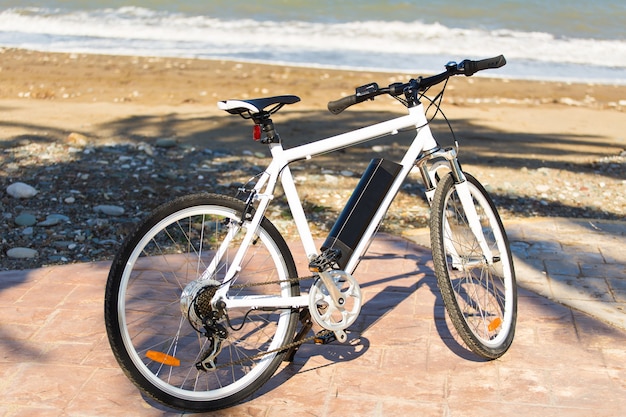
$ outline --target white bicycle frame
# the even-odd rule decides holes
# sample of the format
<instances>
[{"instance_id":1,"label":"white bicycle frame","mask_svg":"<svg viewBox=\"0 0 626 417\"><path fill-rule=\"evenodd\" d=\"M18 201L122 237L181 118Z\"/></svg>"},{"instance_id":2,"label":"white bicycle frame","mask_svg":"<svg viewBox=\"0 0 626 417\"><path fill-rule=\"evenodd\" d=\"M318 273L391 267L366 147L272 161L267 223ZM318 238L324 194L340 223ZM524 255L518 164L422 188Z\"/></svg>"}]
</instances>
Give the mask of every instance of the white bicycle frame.
<instances>
[{"instance_id":1,"label":"white bicycle frame","mask_svg":"<svg viewBox=\"0 0 626 417\"><path fill-rule=\"evenodd\" d=\"M416 128L417 134L400 163L401 167L400 171L384 198L346 265L345 272L352 274L370 244L371 240L397 193L422 153L428 154L439 149L439 145L434 138L425 115L423 104L408 108L409 114L370 126L285 150L281 143L273 143L269 145L272 157L271 163L256 183L253 194L258 203L254 216L250 221L246 221L246 234L224 278L223 284L212 299L225 301L226 308L296 308L308 306L309 299L308 294L295 297L263 296L228 297L229 286L234 283L247 249L254 238L267 208L274 196L275 187L280 180L301 241L309 261L319 255L316 247L288 164L298 160L308 159L329 152L397 133L404 128ZM472 199L467 182L463 181L455 185L470 224L470 228L476 237L487 259L491 260L491 252L485 240ZM238 227L229 234L218 250L214 259L202 276L207 279L212 277L222 256L229 244L229 240L239 231ZM427 196L430 202L435 189L427 191ZM434 171L430 180L434 181Z\"/></svg>"}]
</instances>

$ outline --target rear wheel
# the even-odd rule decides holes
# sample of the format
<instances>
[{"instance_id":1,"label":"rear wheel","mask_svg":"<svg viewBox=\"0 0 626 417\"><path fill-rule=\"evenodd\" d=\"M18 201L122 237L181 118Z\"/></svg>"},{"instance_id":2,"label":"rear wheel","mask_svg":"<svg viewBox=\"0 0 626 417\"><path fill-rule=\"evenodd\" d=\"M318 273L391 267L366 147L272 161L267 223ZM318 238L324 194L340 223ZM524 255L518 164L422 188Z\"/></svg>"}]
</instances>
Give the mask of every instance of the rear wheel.
<instances>
[{"instance_id":1,"label":"rear wheel","mask_svg":"<svg viewBox=\"0 0 626 417\"><path fill-rule=\"evenodd\" d=\"M247 221L241 221L245 206L241 201L223 196L204 194L179 198L158 208L128 237L114 261L107 280L105 300L105 319L110 345L123 371L147 395L171 407L196 412L223 408L245 399L269 379L282 361L285 352L279 348L293 341L299 311L290 308L272 309L217 309L210 301L220 286L246 231ZM264 218L229 290L229 296L263 297L268 296L288 297L300 294L298 283L288 279L298 276L291 254L283 238L268 220ZM208 269L213 271L210 276L200 276Z\"/></svg>"},{"instance_id":2,"label":"rear wheel","mask_svg":"<svg viewBox=\"0 0 626 417\"><path fill-rule=\"evenodd\" d=\"M472 175L466 174L467 182L486 242L492 254L492 260L487 260L476 237L470 228L467 216L459 198L452 175L448 173L438 185L432 203L430 231L435 271L443 300L452 322L459 335L472 351L488 359L495 359L504 354L511 345L514 335L517 312L517 293L515 276L509 244L500 218L493 203L482 185Z\"/></svg>"}]
</instances>

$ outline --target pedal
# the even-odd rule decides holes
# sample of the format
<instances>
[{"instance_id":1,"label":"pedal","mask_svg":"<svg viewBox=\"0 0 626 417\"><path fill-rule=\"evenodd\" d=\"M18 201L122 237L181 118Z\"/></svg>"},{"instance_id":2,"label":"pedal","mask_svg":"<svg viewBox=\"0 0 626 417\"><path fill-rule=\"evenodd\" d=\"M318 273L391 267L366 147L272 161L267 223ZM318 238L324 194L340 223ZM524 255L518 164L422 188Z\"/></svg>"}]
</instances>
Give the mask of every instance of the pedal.
<instances>
[{"instance_id":1,"label":"pedal","mask_svg":"<svg viewBox=\"0 0 626 417\"><path fill-rule=\"evenodd\" d=\"M323 272L332 269L333 265L341 258L341 251L337 249L328 248L314 259L310 261L309 266L309 270L312 272Z\"/></svg>"},{"instance_id":2,"label":"pedal","mask_svg":"<svg viewBox=\"0 0 626 417\"><path fill-rule=\"evenodd\" d=\"M315 335L314 342L321 345L326 344L332 343L333 341L337 341L340 343L344 343L347 341L347 337L346 333L342 330L333 331L327 330L321 330Z\"/></svg>"},{"instance_id":3,"label":"pedal","mask_svg":"<svg viewBox=\"0 0 626 417\"><path fill-rule=\"evenodd\" d=\"M320 330L315 336L314 340L315 344L317 344L322 345L331 343L337 339L335 333L329 330Z\"/></svg>"}]
</instances>

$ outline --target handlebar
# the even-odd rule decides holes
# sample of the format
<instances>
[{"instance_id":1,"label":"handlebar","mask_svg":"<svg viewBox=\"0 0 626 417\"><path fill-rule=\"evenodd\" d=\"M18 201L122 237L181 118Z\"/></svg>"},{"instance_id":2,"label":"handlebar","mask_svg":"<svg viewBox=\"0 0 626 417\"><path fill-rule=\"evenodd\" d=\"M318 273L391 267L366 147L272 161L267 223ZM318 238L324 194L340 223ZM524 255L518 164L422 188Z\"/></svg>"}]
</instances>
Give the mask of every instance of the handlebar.
<instances>
[{"instance_id":1,"label":"handlebar","mask_svg":"<svg viewBox=\"0 0 626 417\"><path fill-rule=\"evenodd\" d=\"M502 54L496 57L475 61L466 59L457 64L456 62L451 62L445 65L446 70L439 74L424 78L420 77L416 80L414 79L406 83L394 83L385 88L381 88L375 83L368 84L357 88L355 94L332 101L328 103L328 108L330 112L336 115L342 112L349 107L367 100L373 100L377 95L388 94L396 98L402 94L418 93L426 90L432 86L440 83L455 75L460 75L471 76L482 70L500 68L506 64L506 59Z\"/></svg>"}]
</instances>

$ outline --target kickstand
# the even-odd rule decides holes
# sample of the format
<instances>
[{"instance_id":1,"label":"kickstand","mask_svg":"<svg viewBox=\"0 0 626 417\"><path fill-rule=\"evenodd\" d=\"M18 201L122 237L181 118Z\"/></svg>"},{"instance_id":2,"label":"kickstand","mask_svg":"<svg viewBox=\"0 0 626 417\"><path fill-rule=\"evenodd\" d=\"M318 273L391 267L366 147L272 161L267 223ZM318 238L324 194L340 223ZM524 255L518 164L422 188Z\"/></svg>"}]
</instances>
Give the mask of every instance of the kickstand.
<instances>
[{"instance_id":1,"label":"kickstand","mask_svg":"<svg viewBox=\"0 0 626 417\"><path fill-rule=\"evenodd\" d=\"M285 357L285 361L289 362L293 362L296 353L302 344L300 343L306 336L312 328L313 324L310 313L307 306L300 311L300 315L299 319L302 324L300 331L295 336L293 341L293 345L288 349Z\"/></svg>"}]
</instances>

